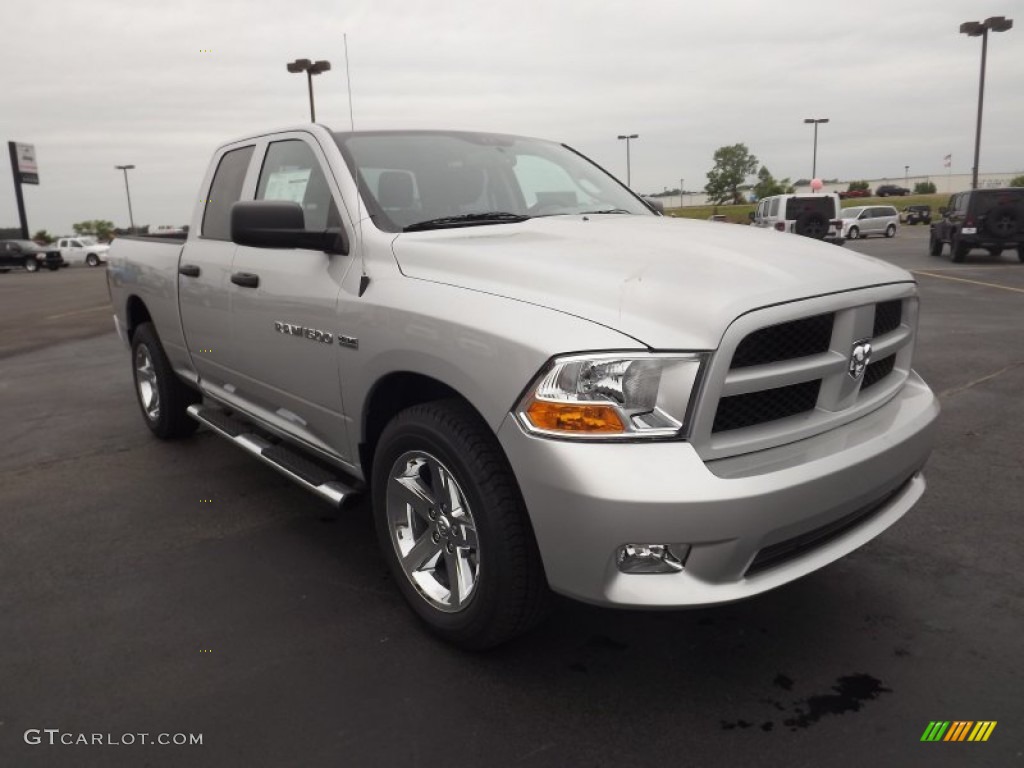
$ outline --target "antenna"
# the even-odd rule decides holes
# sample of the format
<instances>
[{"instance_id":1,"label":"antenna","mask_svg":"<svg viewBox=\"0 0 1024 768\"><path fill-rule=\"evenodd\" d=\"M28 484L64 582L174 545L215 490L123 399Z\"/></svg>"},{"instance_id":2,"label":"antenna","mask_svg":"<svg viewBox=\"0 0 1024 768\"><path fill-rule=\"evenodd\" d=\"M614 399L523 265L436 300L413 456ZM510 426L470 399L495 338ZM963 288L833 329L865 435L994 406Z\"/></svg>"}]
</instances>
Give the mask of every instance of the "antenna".
<instances>
[{"instance_id":1,"label":"antenna","mask_svg":"<svg viewBox=\"0 0 1024 768\"><path fill-rule=\"evenodd\" d=\"M358 168L356 168L354 181L356 187L357 221L360 255L360 265L361 271L358 296L362 296L370 283L370 279L365 268L365 252L362 229L363 221L361 210L361 199ZM343 36L345 59L346 79L347 83L350 119L350 131L354 133L354 113L347 39L347 32Z\"/></svg>"}]
</instances>

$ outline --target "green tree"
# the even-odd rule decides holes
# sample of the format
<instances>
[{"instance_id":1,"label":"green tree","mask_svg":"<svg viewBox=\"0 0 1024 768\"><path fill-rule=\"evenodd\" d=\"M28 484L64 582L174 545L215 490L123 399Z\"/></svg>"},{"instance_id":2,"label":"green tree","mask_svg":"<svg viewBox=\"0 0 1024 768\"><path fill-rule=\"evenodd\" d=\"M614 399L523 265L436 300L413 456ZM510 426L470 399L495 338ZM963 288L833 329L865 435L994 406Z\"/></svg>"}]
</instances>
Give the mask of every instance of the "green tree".
<instances>
[{"instance_id":1,"label":"green tree","mask_svg":"<svg viewBox=\"0 0 1024 768\"><path fill-rule=\"evenodd\" d=\"M848 186L848 191L869 191L869 185L867 181L860 180L862 181L851 181Z\"/></svg>"},{"instance_id":2,"label":"green tree","mask_svg":"<svg viewBox=\"0 0 1024 768\"><path fill-rule=\"evenodd\" d=\"M914 194L936 194L936 185L932 182L928 182L919 182L915 183L913 191Z\"/></svg>"},{"instance_id":3,"label":"green tree","mask_svg":"<svg viewBox=\"0 0 1024 768\"><path fill-rule=\"evenodd\" d=\"M32 240L38 243L46 244L50 244L54 242L54 237L49 234L46 230L39 230L32 236Z\"/></svg>"},{"instance_id":4,"label":"green tree","mask_svg":"<svg viewBox=\"0 0 1024 768\"><path fill-rule=\"evenodd\" d=\"M76 234L81 235L91 235L95 236L100 240L109 240L113 234L115 229L113 222L105 220L88 220L73 224L73 229Z\"/></svg>"},{"instance_id":5,"label":"green tree","mask_svg":"<svg viewBox=\"0 0 1024 768\"><path fill-rule=\"evenodd\" d=\"M1010 186L1015 187L1024 187L1024 175L1020 175L1010 180Z\"/></svg>"},{"instance_id":6,"label":"green tree","mask_svg":"<svg viewBox=\"0 0 1024 768\"><path fill-rule=\"evenodd\" d=\"M792 192L794 188L789 178L786 178L776 181L766 166L762 166L758 172L758 183L754 185L753 190L755 197L759 199L770 196Z\"/></svg>"},{"instance_id":7,"label":"green tree","mask_svg":"<svg viewBox=\"0 0 1024 768\"><path fill-rule=\"evenodd\" d=\"M721 147L713 154L714 166L707 174L708 182L704 188L711 204L722 204L727 203L738 204L744 202L739 188L745 181L748 176L757 172L758 164L757 158L751 154L745 144L739 143Z\"/></svg>"}]
</instances>

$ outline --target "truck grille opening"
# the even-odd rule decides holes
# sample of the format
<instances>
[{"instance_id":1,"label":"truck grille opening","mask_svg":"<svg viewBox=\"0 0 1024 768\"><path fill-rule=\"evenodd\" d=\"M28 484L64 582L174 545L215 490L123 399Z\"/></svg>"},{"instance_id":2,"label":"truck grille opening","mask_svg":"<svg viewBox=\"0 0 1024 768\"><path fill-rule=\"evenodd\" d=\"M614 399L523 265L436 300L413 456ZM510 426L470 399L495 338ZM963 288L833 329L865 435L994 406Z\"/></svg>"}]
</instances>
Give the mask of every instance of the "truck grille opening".
<instances>
[{"instance_id":1,"label":"truck grille opening","mask_svg":"<svg viewBox=\"0 0 1024 768\"><path fill-rule=\"evenodd\" d=\"M745 337L734 353L731 365L733 369L805 357L828 351L831 339L834 317L834 313L826 313L779 324L757 330Z\"/></svg>"},{"instance_id":2,"label":"truck grille opening","mask_svg":"<svg viewBox=\"0 0 1024 768\"><path fill-rule=\"evenodd\" d=\"M875 338L890 332L898 328L902 320L902 300L893 300L876 304L873 330L872 335Z\"/></svg>"},{"instance_id":3,"label":"truck grille opening","mask_svg":"<svg viewBox=\"0 0 1024 768\"><path fill-rule=\"evenodd\" d=\"M861 391L870 388L879 382L887 376L893 371L895 364L895 353L887 357L869 364L865 370L863 380L861 384Z\"/></svg>"},{"instance_id":4,"label":"truck grille opening","mask_svg":"<svg viewBox=\"0 0 1024 768\"><path fill-rule=\"evenodd\" d=\"M759 550L744 575L748 577L788 562L824 545L866 522L887 506L890 501L902 493L913 477L912 475L898 487L884 496L826 525Z\"/></svg>"},{"instance_id":5,"label":"truck grille opening","mask_svg":"<svg viewBox=\"0 0 1024 768\"><path fill-rule=\"evenodd\" d=\"M787 386L720 398L716 412L712 432L715 433L762 424L813 410L817 402L821 379Z\"/></svg>"}]
</instances>

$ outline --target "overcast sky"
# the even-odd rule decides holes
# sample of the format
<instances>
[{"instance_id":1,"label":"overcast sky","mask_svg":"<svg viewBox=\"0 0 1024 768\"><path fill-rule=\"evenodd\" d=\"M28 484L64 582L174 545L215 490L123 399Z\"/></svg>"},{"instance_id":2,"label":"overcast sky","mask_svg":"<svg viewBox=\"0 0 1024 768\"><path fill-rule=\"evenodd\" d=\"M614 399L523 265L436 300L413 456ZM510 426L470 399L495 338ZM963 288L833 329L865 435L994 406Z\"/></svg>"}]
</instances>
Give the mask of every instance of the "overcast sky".
<instances>
[{"instance_id":1,"label":"overcast sky","mask_svg":"<svg viewBox=\"0 0 1024 768\"><path fill-rule=\"evenodd\" d=\"M632 187L644 193L675 187L702 190L715 148L741 141L778 177L810 177L812 129L802 118L829 117L819 134L818 176L843 179L895 177L944 173L943 156L952 152L954 172L970 172L981 42L957 33L960 22L996 15L1018 16L1016 29L990 37L981 172L1024 171L1024 5L1012 0L967 3L948 0L815 2L539 0L401 0L293 1L5 0L1 6L0 138L35 144L41 185L25 188L29 227L63 234L78 220L101 218L128 225L122 176L113 165L135 163L130 179L136 224L187 224L212 148L243 133L309 120L305 77L287 73L285 63L296 58L329 59L334 69L315 79L318 120L337 131L349 126L342 34L348 35L356 128L415 127L458 128L516 133L566 141L624 179L625 147L616 134L639 133L632 147ZM0 161L0 226L18 226L9 162Z\"/></svg>"}]
</instances>

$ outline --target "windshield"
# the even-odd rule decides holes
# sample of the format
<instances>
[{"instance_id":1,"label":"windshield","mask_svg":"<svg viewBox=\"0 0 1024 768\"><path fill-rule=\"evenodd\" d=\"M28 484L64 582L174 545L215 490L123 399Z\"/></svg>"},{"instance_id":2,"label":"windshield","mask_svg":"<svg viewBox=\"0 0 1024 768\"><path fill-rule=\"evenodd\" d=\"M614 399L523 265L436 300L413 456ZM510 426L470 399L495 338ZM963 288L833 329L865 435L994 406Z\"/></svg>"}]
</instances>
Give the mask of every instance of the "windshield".
<instances>
[{"instance_id":1,"label":"windshield","mask_svg":"<svg viewBox=\"0 0 1024 768\"><path fill-rule=\"evenodd\" d=\"M858 217L860 213L865 209L862 208L847 208L842 210L840 216L844 219L854 219Z\"/></svg>"},{"instance_id":2,"label":"windshield","mask_svg":"<svg viewBox=\"0 0 1024 768\"><path fill-rule=\"evenodd\" d=\"M438 131L381 132L334 135L351 172L359 178L361 193L378 228L390 232L485 224L511 224L531 217L589 213L654 215L650 209L612 176L568 147L552 142L512 136Z\"/></svg>"}]
</instances>

